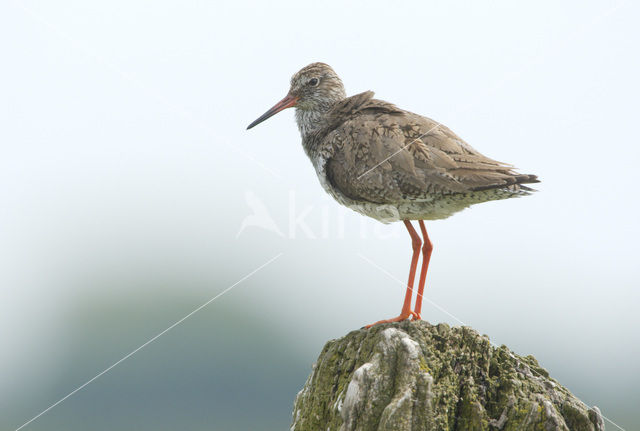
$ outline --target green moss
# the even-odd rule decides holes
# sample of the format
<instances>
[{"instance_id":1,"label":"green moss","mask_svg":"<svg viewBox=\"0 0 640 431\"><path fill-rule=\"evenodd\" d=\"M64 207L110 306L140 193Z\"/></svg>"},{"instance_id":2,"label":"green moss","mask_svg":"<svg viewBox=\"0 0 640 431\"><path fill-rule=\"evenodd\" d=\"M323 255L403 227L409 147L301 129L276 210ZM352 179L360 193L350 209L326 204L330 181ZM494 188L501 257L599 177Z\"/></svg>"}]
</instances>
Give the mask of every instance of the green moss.
<instances>
[{"instance_id":1,"label":"green moss","mask_svg":"<svg viewBox=\"0 0 640 431\"><path fill-rule=\"evenodd\" d=\"M420 357L419 360L420 369L426 372L426 373L430 373L431 371L427 364L426 359L425 361L424 357Z\"/></svg>"},{"instance_id":2,"label":"green moss","mask_svg":"<svg viewBox=\"0 0 640 431\"><path fill-rule=\"evenodd\" d=\"M339 430L343 423L340 411L336 407L344 398L355 371L366 363L376 363L375 375L369 383L368 394L358 407L355 431L375 429L383 431L406 430L494 430L500 422L501 431L520 430L568 430L559 424L566 423L570 430L600 430L597 413L588 409L567 390L554 381L532 356L521 357L512 353L504 346L493 348L486 336L481 336L470 328L450 327L444 323L434 326L422 321L375 326L370 330L354 331L342 338L327 343L318 359L314 375L295 402L293 431ZM408 355L399 342L391 346L382 333L389 328L394 328L404 333L420 347L420 353L417 357ZM547 400L553 408L546 410L540 400ZM525 365L532 371L533 376L527 372Z\"/></svg>"}]
</instances>

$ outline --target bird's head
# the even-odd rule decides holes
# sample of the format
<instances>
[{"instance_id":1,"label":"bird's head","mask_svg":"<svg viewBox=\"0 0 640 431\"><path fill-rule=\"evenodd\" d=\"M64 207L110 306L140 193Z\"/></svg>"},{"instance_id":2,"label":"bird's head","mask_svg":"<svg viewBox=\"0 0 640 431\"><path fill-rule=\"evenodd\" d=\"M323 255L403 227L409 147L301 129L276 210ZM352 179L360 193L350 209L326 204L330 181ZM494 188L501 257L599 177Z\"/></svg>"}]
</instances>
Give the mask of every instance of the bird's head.
<instances>
[{"instance_id":1,"label":"bird's head","mask_svg":"<svg viewBox=\"0 0 640 431\"><path fill-rule=\"evenodd\" d=\"M333 69L327 64L318 62L310 64L293 75L289 91L285 98L284 98L252 123L246 128L249 129L262 122L279 112L287 108L296 106L296 110L322 112L327 111L333 104L345 98L346 96L345 90L342 82Z\"/></svg>"}]
</instances>

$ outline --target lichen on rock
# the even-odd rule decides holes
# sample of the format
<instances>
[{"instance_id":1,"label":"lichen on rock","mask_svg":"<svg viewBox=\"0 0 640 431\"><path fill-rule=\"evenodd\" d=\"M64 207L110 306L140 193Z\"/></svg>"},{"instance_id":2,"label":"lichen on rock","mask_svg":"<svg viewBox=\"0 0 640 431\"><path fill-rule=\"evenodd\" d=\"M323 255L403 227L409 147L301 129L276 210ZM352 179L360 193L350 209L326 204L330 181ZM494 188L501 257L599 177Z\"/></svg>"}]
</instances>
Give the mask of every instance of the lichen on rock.
<instances>
[{"instance_id":1,"label":"lichen on rock","mask_svg":"<svg viewBox=\"0 0 640 431\"><path fill-rule=\"evenodd\" d=\"M424 321L406 322L379 325L367 330L354 331L339 339L330 341L324 347L307 381L295 400L291 431L391 431L532 430L604 431L604 423L597 407L589 408L553 379L532 356L522 357L511 352L505 346L493 347L488 338L467 327L450 327L446 324L432 325Z\"/></svg>"}]
</instances>

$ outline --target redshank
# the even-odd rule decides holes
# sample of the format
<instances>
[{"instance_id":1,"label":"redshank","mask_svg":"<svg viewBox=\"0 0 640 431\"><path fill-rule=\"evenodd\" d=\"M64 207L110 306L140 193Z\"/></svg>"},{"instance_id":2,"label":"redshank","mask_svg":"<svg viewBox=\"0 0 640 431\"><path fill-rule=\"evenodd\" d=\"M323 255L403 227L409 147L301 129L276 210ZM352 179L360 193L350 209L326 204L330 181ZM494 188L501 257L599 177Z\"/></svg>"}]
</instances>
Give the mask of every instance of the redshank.
<instances>
[{"instance_id":1,"label":"redshank","mask_svg":"<svg viewBox=\"0 0 640 431\"><path fill-rule=\"evenodd\" d=\"M512 165L496 161L482 155L445 126L433 120L401 109L390 103L372 98L374 94L371 90L347 98L342 81L328 64L314 63L303 68L292 77L288 95L248 126L248 130L286 108L295 107L296 120L302 139L302 146L313 165L323 188L340 203L362 214L386 223L402 221L409 233L413 250L404 302L399 316L379 321L367 326L410 319L420 319L423 294L429 262L433 247L423 221L443 219L474 204L528 195L532 190L522 184L539 182L536 176L516 173ZM422 260L415 305L411 311L414 281L421 252ZM422 239L412 224L411 220L417 220Z\"/></svg>"}]
</instances>

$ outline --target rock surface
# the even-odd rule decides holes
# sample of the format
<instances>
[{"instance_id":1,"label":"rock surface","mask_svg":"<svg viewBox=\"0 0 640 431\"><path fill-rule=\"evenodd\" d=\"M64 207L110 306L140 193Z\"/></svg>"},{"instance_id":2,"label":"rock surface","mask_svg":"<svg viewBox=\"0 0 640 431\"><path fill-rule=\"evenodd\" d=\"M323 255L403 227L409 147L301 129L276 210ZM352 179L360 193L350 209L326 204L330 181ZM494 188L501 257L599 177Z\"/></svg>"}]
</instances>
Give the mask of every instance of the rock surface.
<instances>
[{"instance_id":1,"label":"rock surface","mask_svg":"<svg viewBox=\"0 0 640 431\"><path fill-rule=\"evenodd\" d=\"M337 431L496 430L566 430L589 431L604 430L603 419L597 407L589 408L548 375L532 356L520 357L504 347L493 347L488 338L467 327L450 327L446 324L432 325L424 321L379 325L368 330L354 331L339 339L330 341L324 347L307 381L295 400L291 431Z\"/></svg>"}]
</instances>

